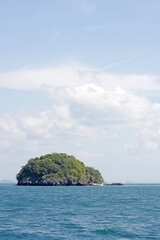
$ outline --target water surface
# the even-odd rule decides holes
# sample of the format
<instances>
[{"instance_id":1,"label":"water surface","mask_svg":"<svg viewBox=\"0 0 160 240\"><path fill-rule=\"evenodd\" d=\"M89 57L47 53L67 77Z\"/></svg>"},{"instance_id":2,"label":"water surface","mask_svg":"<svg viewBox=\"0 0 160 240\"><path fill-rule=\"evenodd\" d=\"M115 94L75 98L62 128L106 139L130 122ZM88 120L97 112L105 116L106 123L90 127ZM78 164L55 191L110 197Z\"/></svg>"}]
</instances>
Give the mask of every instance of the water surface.
<instances>
[{"instance_id":1,"label":"water surface","mask_svg":"<svg viewBox=\"0 0 160 240\"><path fill-rule=\"evenodd\" d=\"M47 240L51 239L64 240L99 239L97 240L110 239L160 239L160 185L137 185L92 187L45 187L4 185L0 185L0 240L6 240L25 239L32 240Z\"/></svg>"}]
</instances>

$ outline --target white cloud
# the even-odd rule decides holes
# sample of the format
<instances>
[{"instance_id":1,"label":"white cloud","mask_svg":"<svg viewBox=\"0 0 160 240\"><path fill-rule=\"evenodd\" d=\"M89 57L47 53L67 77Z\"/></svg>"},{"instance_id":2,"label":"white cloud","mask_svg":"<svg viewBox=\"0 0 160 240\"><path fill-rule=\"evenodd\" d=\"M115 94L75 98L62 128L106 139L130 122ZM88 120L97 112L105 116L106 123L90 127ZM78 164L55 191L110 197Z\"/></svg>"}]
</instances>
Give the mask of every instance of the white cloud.
<instances>
[{"instance_id":1,"label":"white cloud","mask_svg":"<svg viewBox=\"0 0 160 240\"><path fill-rule=\"evenodd\" d=\"M53 99L53 103L57 105L63 106L67 106L67 110L72 118L78 122L88 126L103 126L107 127L113 125L121 125L124 127L125 125L138 126L150 126L160 119L160 104L156 103L151 103L148 99L138 96L127 91L122 90L121 88L117 88L113 90L107 90L101 87L94 84L85 84L85 85L72 88L67 87L59 88L45 88L49 93Z\"/></svg>"},{"instance_id":2,"label":"white cloud","mask_svg":"<svg viewBox=\"0 0 160 240\"><path fill-rule=\"evenodd\" d=\"M0 117L0 130L2 139L18 139L18 141L32 142L33 141L40 145L44 142L52 146L52 143L64 141L67 139L74 144L77 137L82 139L79 142L80 145L87 141L96 141L100 139L110 139L118 138L118 133L123 129L128 127L139 128L143 139L148 141L151 137L159 141L160 131L152 132L149 129L160 122L160 104L154 104L145 98L140 97L136 95L118 88L114 90L107 90L94 84L86 84L81 86L72 88L66 87L59 88L47 87L44 91L48 91L52 98L53 104L53 109L36 114L30 113L19 113L19 115L5 115ZM125 145L129 147L133 145Z\"/></svg>"},{"instance_id":3,"label":"white cloud","mask_svg":"<svg viewBox=\"0 0 160 240\"><path fill-rule=\"evenodd\" d=\"M95 70L83 66L73 65L64 66L39 70L27 70L0 74L0 87L28 90L34 90L41 89L50 94L54 108L43 112L38 115L28 114L21 114L16 118L10 117L1 118L1 124L0 128L11 133L20 134L29 139L55 139L68 136L71 138L74 136L88 137L96 139L108 139L117 137L120 130L128 126L143 128L144 127L148 128L160 122L160 103L152 103L145 97L141 97L135 94L133 90L147 90L149 89L156 90L160 87L153 76L124 76L109 74L102 71Z\"/></svg>"},{"instance_id":4,"label":"white cloud","mask_svg":"<svg viewBox=\"0 0 160 240\"><path fill-rule=\"evenodd\" d=\"M144 143L145 148L148 150L157 151L155 150L160 150L160 130L159 126L160 118L158 119L155 118L155 121L152 127L150 128L142 128L141 131L142 136Z\"/></svg>"},{"instance_id":5,"label":"white cloud","mask_svg":"<svg viewBox=\"0 0 160 240\"><path fill-rule=\"evenodd\" d=\"M48 85L55 86L53 87L68 85L72 85L75 81L75 83L81 79L77 73L78 68L73 68L69 66L62 66L62 67L33 70L23 70L5 73L1 73L0 76L0 87L2 88L6 88L24 90L37 90L42 88L43 86Z\"/></svg>"},{"instance_id":6,"label":"white cloud","mask_svg":"<svg viewBox=\"0 0 160 240\"><path fill-rule=\"evenodd\" d=\"M148 141L144 141L144 145L146 149L150 150L155 151L159 148L159 144L157 142L146 140Z\"/></svg>"},{"instance_id":7,"label":"white cloud","mask_svg":"<svg viewBox=\"0 0 160 240\"><path fill-rule=\"evenodd\" d=\"M59 66L51 68L38 69L26 70L19 70L11 72L0 73L0 88L6 88L24 90L32 90L32 91L41 89L47 85L54 87L65 87L63 86L73 87L80 86L86 84L95 84L104 88L108 90L114 89L118 86L124 90L135 91L143 91L148 90L146 91L156 90L156 91L160 89L160 85L158 81L159 77L158 76L144 75L125 75L107 74L104 70L98 69L94 69L80 65L69 65Z\"/></svg>"},{"instance_id":8,"label":"white cloud","mask_svg":"<svg viewBox=\"0 0 160 240\"><path fill-rule=\"evenodd\" d=\"M93 14L95 12L96 6L92 3L87 0L83 0L79 1L80 0L74 0L73 3L74 4L74 8L83 13L87 15Z\"/></svg>"},{"instance_id":9,"label":"white cloud","mask_svg":"<svg viewBox=\"0 0 160 240\"><path fill-rule=\"evenodd\" d=\"M122 147L124 148L124 152L126 153L131 152L138 148L138 146L134 144L126 144Z\"/></svg>"}]
</instances>

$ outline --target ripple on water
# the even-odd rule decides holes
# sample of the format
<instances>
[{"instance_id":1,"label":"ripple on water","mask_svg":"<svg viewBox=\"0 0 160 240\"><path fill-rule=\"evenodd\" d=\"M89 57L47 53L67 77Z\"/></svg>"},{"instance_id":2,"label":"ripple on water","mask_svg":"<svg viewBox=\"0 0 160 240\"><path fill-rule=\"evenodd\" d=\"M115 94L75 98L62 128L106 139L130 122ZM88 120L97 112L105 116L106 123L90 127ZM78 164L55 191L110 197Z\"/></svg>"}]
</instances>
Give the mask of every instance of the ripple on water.
<instances>
[{"instance_id":1,"label":"ripple on water","mask_svg":"<svg viewBox=\"0 0 160 240\"><path fill-rule=\"evenodd\" d=\"M126 239L160 239L160 192L160 188L152 186L148 187L144 186L124 187L53 187L18 187L14 186L0 187L0 240L7 240L21 239L26 240L46 240L51 239L64 240L75 240L88 239L92 240L96 239L100 240L107 239Z\"/></svg>"}]
</instances>

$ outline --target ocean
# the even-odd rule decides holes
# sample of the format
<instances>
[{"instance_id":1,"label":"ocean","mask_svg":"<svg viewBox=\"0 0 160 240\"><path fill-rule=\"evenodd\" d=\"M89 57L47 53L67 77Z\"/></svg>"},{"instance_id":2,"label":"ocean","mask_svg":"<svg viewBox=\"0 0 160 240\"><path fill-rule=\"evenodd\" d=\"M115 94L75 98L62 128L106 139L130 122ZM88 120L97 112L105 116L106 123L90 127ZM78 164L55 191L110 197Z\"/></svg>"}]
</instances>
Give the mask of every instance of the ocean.
<instances>
[{"instance_id":1,"label":"ocean","mask_svg":"<svg viewBox=\"0 0 160 240\"><path fill-rule=\"evenodd\" d=\"M43 187L6 185L2 184L0 186L0 240L14 240L18 239L29 240L85 240L122 239L120 240L135 239L160 239L160 185L135 185L113 186L105 186L101 187L97 186L75 187Z\"/></svg>"}]
</instances>

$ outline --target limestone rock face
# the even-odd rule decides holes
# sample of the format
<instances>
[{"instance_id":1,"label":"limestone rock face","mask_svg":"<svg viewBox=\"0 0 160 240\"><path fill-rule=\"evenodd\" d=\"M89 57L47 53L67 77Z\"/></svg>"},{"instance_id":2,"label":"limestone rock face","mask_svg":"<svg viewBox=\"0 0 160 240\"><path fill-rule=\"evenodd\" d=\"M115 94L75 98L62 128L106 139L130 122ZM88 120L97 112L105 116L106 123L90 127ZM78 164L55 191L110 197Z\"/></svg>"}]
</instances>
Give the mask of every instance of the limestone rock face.
<instances>
[{"instance_id":1,"label":"limestone rock face","mask_svg":"<svg viewBox=\"0 0 160 240\"><path fill-rule=\"evenodd\" d=\"M89 181L87 182L83 182L83 183L78 180L76 180L69 178L65 180L61 179L63 180L57 181L56 179L52 178L43 180L39 181L35 181L27 180L18 181L17 185L32 186L83 186L93 185L95 184L91 184L93 183Z\"/></svg>"},{"instance_id":2,"label":"limestone rock face","mask_svg":"<svg viewBox=\"0 0 160 240\"><path fill-rule=\"evenodd\" d=\"M30 159L26 165L22 167L21 171L17 174L17 178L18 182L17 185L32 186L80 186L93 185L100 184L104 181L99 171L91 167L87 167L81 162L74 157L63 153L58 154L57 152L52 154L48 154L39 158Z\"/></svg>"}]
</instances>

